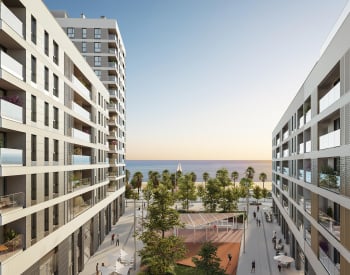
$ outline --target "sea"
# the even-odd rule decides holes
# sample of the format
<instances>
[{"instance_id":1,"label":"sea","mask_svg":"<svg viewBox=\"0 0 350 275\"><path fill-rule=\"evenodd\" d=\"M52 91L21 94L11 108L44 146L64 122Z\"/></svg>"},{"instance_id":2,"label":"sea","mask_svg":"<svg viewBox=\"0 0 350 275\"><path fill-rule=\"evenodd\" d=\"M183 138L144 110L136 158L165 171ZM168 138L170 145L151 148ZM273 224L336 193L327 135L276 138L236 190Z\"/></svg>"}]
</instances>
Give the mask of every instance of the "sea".
<instances>
[{"instance_id":1,"label":"sea","mask_svg":"<svg viewBox=\"0 0 350 275\"><path fill-rule=\"evenodd\" d=\"M208 172L210 177L215 177L217 170L225 168L229 171L229 176L234 171L239 172L239 179L244 176L245 170L250 166L254 168L255 172L254 181L259 181L259 174L263 172L267 174L267 181L271 181L272 165L271 160L179 160L181 161L173 160L126 160L126 167L130 172L130 177L132 177L135 172L141 172L143 175L143 181L148 181L148 171L156 171L161 174L163 170L168 170L172 173L175 173L180 162L183 174L184 173L194 172L196 174L198 183L203 181L202 176L204 172Z\"/></svg>"}]
</instances>

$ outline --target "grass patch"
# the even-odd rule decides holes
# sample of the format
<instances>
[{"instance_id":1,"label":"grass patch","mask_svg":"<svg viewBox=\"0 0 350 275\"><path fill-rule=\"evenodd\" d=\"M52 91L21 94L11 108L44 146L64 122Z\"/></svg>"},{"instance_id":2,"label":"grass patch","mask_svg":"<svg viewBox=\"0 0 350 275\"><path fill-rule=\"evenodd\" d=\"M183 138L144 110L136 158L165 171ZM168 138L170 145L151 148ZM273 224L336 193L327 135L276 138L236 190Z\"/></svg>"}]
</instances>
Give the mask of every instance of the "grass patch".
<instances>
[{"instance_id":1,"label":"grass patch","mask_svg":"<svg viewBox=\"0 0 350 275\"><path fill-rule=\"evenodd\" d=\"M176 275L202 275L203 273L199 271L192 267L181 265L176 265L175 267L175 271Z\"/></svg>"}]
</instances>

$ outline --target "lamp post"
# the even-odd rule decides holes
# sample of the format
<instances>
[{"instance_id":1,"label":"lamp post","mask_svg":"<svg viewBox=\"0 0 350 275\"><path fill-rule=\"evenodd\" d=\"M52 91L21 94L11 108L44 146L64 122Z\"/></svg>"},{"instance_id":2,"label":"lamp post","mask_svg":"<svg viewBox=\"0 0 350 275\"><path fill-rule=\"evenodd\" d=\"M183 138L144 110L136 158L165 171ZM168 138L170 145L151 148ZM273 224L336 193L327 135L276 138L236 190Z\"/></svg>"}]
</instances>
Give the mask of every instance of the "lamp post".
<instances>
[{"instance_id":1,"label":"lamp post","mask_svg":"<svg viewBox=\"0 0 350 275\"><path fill-rule=\"evenodd\" d=\"M246 211L244 208L243 219L243 224L244 228L242 229L244 229L243 234L244 234L243 243L243 253L245 253L245 240L246 242L245 233L245 217Z\"/></svg>"},{"instance_id":2,"label":"lamp post","mask_svg":"<svg viewBox=\"0 0 350 275\"><path fill-rule=\"evenodd\" d=\"M134 198L134 269L136 272L136 195Z\"/></svg>"}]
</instances>

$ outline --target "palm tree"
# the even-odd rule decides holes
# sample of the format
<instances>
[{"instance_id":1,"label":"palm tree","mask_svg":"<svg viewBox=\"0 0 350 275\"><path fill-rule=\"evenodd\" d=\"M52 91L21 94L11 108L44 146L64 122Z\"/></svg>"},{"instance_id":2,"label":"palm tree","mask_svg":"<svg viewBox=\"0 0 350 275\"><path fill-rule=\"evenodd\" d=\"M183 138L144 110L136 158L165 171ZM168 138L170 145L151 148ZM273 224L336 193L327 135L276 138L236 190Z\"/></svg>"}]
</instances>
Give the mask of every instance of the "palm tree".
<instances>
[{"instance_id":1,"label":"palm tree","mask_svg":"<svg viewBox=\"0 0 350 275\"><path fill-rule=\"evenodd\" d=\"M151 180L154 187L158 187L159 185L160 180L160 176L159 172L155 171L150 171L149 174L149 179Z\"/></svg>"},{"instance_id":2,"label":"palm tree","mask_svg":"<svg viewBox=\"0 0 350 275\"><path fill-rule=\"evenodd\" d=\"M237 171L233 171L231 174L231 180L233 180L234 184L235 187L235 182L239 177L239 173Z\"/></svg>"},{"instance_id":3,"label":"palm tree","mask_svg":"<svg viewBox=\"0 0 350 275\"><path fill-rule=\"evenodd\" d=\"M136 172L133 176L133 180L135 183L136 187L138 190L138 195L140 190L140 189L142 185L143 174L142 173L138 171L139 172Z\"/></svg>"},{"instance_id":4,"label":"palm tree","mask_svg":"<svg viewBox=\"0 0 350 275\"><path fill-rule=\"evenodd\" d=\"M250 166L246 169L245 174L246 174L246 178L253 180L255 172L254 168Z\"/></svg>"},{"instance_id":5,"label":"palm tree","mask_svg":"<svg viewBox=\"0 0 350 275\"><path fill-rule=\"evenodd\" d=\"M205 172L204 172L202 176L204 183L206 184L209 178L209 173Z\"/></svg>"},{"instance_id":6,"label":"palm tree","mask_svg":"<svg viewBox=\"0 0 350 275\"><path fill-rule=\"evenodd\" d=\"M259 179L260 180L263 182L263 190L265 188L264 185L264 183L267 178L267 177L266 173L262 172L261 174L260 172Z\"/></svg>"},{"instance_id":7,"label":"palm tree","mask_svg":"<svg viewBox=\"0 0 350 275\"><path fill-rule=\"evenodd\" d=\"M197 175L193 172L190 173L192 182L194 182L195 183L197 179Z\"/></svg>"},{"instance_id":8,"label":"palm tree","mask_svg":"<svg viewBox=\"0 0 350 275\"><path fill-rule=\"evenodd\" d=\"M129 183L130 175L130 171L127 169L126 168L125 179L127 185Z\"/></svg>"}]
</instances>

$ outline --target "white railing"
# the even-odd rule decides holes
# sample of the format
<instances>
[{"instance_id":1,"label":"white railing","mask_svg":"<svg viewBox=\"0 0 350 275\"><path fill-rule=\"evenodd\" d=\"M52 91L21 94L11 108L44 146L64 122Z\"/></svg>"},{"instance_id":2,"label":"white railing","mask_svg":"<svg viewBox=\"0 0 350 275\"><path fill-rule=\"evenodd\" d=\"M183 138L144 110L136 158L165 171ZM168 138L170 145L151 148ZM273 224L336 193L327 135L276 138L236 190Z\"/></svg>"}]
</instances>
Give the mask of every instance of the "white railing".
<instances>
[{"instance_id":1,"label":"white railing","mask_svg":"<svg viewBox=\"0 0 350 275\"><path fill-rule=\"evenodd\" d=\"M299 154L303 154L304 152L304 143L300 143L299 146Z\"/></svg>"},{"instance_id":2,"label":"white railing","mask_svg":"<svg viewBox=\"0 0 350 275\"><path fill-rule=\"evenodd\" d=\"M336 101L340 98L340 81L338 84L333 87L330 91L319 100L319 111L320 113Z\"/></svg>"},{"instance_id":3,"label":"white railing","mask_svg":"<svg viewBox=\"0 0 350 275\"><path fill-rule=\"evenodd\" d=\"M91 141L91 135L89 134L74 128L72 130L72 136L75 138L77 138L84 141L89 142Z\"/></svg>"},{"instance_id":4,"label":"white railing","mask_svg":"<svg viewBox=\"0 0 350 275\"><path fill-rule=\"evenodd\" d=\"M79 92L86 98L90 100L91 99L91 95L89 90L85 85L81 83L79 79L77 79L73 74L72 78L72 82L76 87Z\"/></svg>"},{"instance_id":5,"label":"white railing","mask_svg":"<svg viewBox=\"0 0 350 275\"><path fill-rule=\"evenodd\" d=\"M0 102L0 112L1 118L4 118L12 120L23 123L23 117L22 112L23 114L23 108L19 106L7 101L3 99L1 99Z\"/></svg>"},{"instance_id":6,"label":"white railing","mask_svg":"<svg viewBox=\"0 0 350 275\"><path fill-rule=\"evenodd\" d=\"M72 109L74 111L84 118L88 120L89 121L91 120L91 116L89 112L79 105L77 103L73 102Z\"/></svg>"},{"instance_id":7,"label":"white railing","mask_svg":"<svg viewBox=\"0 0 350 275\"><path fill-rule=\"evenodd\" d=\"M22 37L23 37L23 25L21 21L9 10L5 4L1 2L0 7L0 14L1 20L5 21L8 25Z\"/></svg>"},{"instance_id":8,"label":"white railing","mask_svg":"<svg viewBox=\"0 0 350 275\"><path fill-rule=\"evenodd\" d=\"M305 115L305 121L306 119L305 123L308 123L311 119L311 108L310 111L309 109Z\"/></svg>"},{"instance_id":9,"label":"white railing","mask_svg":"<svg viewBox=\"0 0 350 275\"><path fill-rule=\"evenodd\" d=\"M283 151L283 157L288 157L289 155L289 149L287 149Z\"/></svg>"},{"instance_id":10,"label":"white railing","mask_svg":"<svg viewBox=\"0 0 350 275\"><path fill-rule=\"evenodd\" d=\"M17 149L4 148L0 148L0 165L7 165L22 166L23 164L23 150Z\"/></svg>"},{"instance_id":11,"label":"white railing","mask_svg":"<svg viewBox=\"0 0 350 275\"><path fill-rule=\"evenodd\" d=\"M305 143L305 153L307 153L311 152L311 140L307 141Z\"/></svg>"},{"instance_id":12,"label":"white railing","mask_svg":"<svg viewBox=\"0 0 350 275\"><path fill-rule=\"evenodd\" d=\"M333 147L340 146L340 129L337 130L321 136L319 138L319 148L320 150Z\"/></svg>"},{"instance_id":13,"label":"white railing","mask_svg":"<svg viewBox=\"0 0 350 275\"><path fill-rule=\"evenodd\" d=\"M23 66L13 58L7 54L3 51L0 51L0 60L1 68L20 79L23 80Z\"/></svg>"},{"instance_id":14,"label":"white railing","mask_svg":"<svg viewBox=\"0 0 350 275\"><path fill-rule=\"evenodd\" d=\"M338 275L340 274L340 270L338 269L336 265L328 256L319 245L319 259L322 264L328 272L331 275Z\"/></svg>"}]
</instances>

